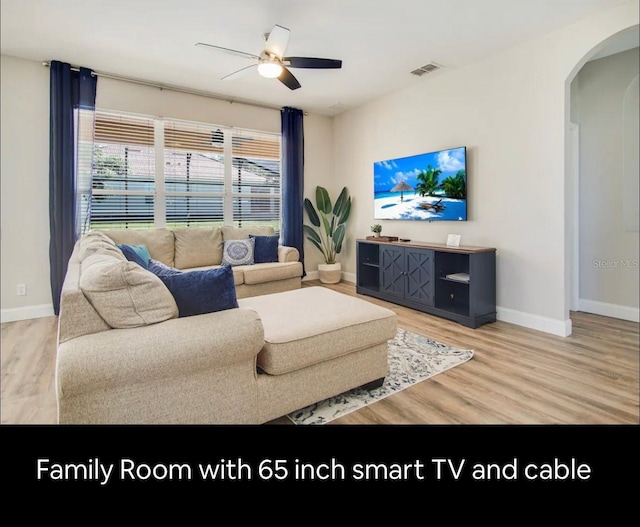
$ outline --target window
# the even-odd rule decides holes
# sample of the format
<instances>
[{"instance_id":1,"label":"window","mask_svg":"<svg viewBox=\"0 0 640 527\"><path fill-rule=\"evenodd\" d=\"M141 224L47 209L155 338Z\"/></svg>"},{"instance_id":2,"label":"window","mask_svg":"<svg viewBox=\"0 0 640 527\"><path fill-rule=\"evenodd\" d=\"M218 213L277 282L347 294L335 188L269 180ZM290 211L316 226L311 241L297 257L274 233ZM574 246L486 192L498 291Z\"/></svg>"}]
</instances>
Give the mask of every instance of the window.
<instances>
[{"instance_id":1,"label":"window","mask_svg":"<svg viewBox=\"0 0 640 527\"><path fill-rule=\"evenodd\" d=\"M232 138L232 161L233 219L236 227L271 224L275 230L279 231L280 210L280 138L273 135L234 131Z\"/></svg>"},{"instance_id":2,"label":"window","mask_svg":"<svg viewBox=\"0 0 640 527\"><path fill-rule=\"evenodd\" d=\"M96 112L93 153L92 192L90 223L92 229L109 228L154 227L155 160L154 137L154 122L149 119L100 113Z\"/></svg>"},{"instance_id":3,"label":"window","mask_svg":"<svg viewBox=\"0 0 640 527\"><path fill-rule=\"evenodd\" d=\"M93 155L93 177L90 228L136 228L233 225L237 227L272 225L276 233L280 231L280 135L190 122L123 115L97 111Z\"/></svg>"},{"instance_id":4,"label":"window","mask_svg":"<svg viewBox=\"0 0 640 527\"><path fill-rule=\"evenodd\" d=\"M196 124L176 122L166 122L164 128L164 169L166 204L166 226L222 225L224 221L225 173L224 136L216 135L217 129Z\"/></svg>"}]
</instances>

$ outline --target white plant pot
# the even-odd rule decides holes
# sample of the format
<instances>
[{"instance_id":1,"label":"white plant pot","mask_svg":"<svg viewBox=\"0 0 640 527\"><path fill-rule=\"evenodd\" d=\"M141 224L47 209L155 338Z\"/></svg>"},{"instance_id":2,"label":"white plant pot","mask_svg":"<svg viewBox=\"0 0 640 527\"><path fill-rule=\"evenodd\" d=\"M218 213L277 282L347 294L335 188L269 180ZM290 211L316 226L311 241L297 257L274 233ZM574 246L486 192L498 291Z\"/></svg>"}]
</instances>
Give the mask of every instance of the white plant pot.
<instances>
[{"instance_id":1,"label":"white plant pot","mask_svg":"<svg viewBox=\"0 0 640 527\"><path fill-rule=\"evenodd\" d=\"M329 284L335 284L341 282L341 263L336 263L334 264L318 264L318 270L319 278L322 283Z\"/></svg>"}]
</instances>

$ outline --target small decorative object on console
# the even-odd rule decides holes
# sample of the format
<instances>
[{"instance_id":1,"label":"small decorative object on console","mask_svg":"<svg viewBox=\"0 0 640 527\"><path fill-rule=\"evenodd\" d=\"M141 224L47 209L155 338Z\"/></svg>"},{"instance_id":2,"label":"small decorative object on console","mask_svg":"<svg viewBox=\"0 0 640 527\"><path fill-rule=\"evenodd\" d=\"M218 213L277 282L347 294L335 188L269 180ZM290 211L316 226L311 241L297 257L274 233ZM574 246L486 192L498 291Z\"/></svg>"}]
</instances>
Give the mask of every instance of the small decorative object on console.
<instances>
[{"instance_id":1,"label":"small decorative object on console","mask_svg":"<svg viewBox=\"0 0 640 527\"><path fill-rule=\"evenodd\" d=\"M374 240L382 242L394 242L399 240L400 239L396 236L367 236L366 239L369 240Z\"/></svg>"},{"instance_id":2,"label":"small decorative object on console","mask_svg":"<svg viewBox=\"0 0 640 527\"><path fill-rule=\"evenodd\" d=\"M460 245L461 235L457 234L449 234L447 240L446 245L450 247L459 247Z\"/></svg>"}]
</instances>

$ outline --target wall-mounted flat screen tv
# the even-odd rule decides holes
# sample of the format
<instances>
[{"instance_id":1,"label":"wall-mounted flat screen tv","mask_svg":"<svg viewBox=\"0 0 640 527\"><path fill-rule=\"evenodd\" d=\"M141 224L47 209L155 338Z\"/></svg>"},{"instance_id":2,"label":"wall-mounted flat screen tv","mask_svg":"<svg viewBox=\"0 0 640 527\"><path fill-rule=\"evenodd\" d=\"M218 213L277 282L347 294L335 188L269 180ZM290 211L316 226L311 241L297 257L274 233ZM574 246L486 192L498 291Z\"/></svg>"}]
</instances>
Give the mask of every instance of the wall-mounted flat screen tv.
<instances>
[{"instance_id":1,"label":"wall-mounted flat screen tv","mask_svg":"<svg viewBox=\"0 0 640 527\"><path fill-rule=\"evenodd\" d=\"M422 220L433 221L439 220L460 221L467 221L467 183L466 146L377 162L374 163L374 219Z\"/></svg>"}]
</instances>

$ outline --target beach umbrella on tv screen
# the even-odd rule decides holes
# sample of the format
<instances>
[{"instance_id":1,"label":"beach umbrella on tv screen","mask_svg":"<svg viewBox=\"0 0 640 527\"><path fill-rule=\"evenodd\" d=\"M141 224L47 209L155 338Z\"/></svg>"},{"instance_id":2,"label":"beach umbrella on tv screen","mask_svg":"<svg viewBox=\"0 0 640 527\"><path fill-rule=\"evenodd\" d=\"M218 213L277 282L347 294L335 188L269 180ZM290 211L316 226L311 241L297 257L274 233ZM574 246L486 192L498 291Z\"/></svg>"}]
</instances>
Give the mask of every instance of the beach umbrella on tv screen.
<instances>
[{"instance_id":1,"label":"beach umbrella on tv screen","mask_svg":"<svg viewBox=\"0 0 640 527\"><path fill-rule=\"evenodd\" d=\"M404 181L402 181L397 184L391 189L391 192L400 192L401 194L401 201L403 201L403 192L405 191L409 191L414 190L413 188Z\"/></svg>"}]
</instances>

